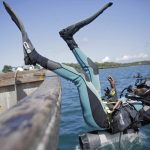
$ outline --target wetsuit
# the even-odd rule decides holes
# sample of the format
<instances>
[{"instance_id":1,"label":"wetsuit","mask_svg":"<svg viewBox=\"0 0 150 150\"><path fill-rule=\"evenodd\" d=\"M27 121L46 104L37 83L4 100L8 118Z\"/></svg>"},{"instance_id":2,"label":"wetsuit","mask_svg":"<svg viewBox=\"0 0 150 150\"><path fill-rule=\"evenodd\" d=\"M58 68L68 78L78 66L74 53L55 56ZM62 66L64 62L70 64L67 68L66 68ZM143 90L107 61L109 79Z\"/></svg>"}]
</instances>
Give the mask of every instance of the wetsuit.
<instances>
[{"instance_id":1,"label":"wetsuit","mask_svg":"<svg viewBox=\"0 0 150 150\"><path fill-rule=\"evenodd\" d=\"M28 36L22 23L18 18L13 11L8 5L9 4L4 3L4 5L7 11L10 15L12 19L16 24L20 30L22 34L24 52L24 56L25 64L27 65L31 64L32 65L38 64L45 68L54 72L60 76L68 80L69 80L75 84L78 90L82 109L83 115L85 121L90 127L94 127L96 129L104 128L108 128L109 124L106 112L105 111L105 105L102 103L100 89L99 74L98 69L91 59L86 56L80 49L76 43L73 38L73 36L79 29L93 21L99 15L106 9L113 4L109 3L106 5L100 10L95 14L87 19L60 31L60 35L66 42L76 58L78 62L81 66L83 70L84 74L80 73L76 70L73 68L57 62L55 62L38 54L28 37Z\"/></svg>"}]
</instances>

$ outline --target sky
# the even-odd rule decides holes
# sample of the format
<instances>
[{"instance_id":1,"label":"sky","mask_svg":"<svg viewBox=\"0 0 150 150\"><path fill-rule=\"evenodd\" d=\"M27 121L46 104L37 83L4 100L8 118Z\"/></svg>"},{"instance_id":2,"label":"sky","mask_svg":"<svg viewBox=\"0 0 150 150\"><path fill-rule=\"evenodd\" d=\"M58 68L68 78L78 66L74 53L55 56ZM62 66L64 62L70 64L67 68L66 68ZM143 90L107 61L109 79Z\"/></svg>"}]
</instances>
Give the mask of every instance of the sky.
<instances>
[{"instance_id":1,"label":"sky","mask_svg":"<svg viewBox=\"0 0 150 150\"><path fill-rule=\"evenodd\" d=\"M82 51L95 62L104 62L108 61L119 62L129 62L145 60L150 60L150 0L112 0L113 6L109 8L100 16L97 19L74 35L75 39ZM76 60L64 41L60 37L58 32L62 29L70 25L86 18L90 16L110 1L106 0L5 0L13 9L22 21L34 46L39 53L44 56L54 61L70 63L76 63ZM24 65L23 56L22 40L20 32L5 10L2 1L0 0L0 71L4 65L19 66Z\"/></svg>"}]
</instances>

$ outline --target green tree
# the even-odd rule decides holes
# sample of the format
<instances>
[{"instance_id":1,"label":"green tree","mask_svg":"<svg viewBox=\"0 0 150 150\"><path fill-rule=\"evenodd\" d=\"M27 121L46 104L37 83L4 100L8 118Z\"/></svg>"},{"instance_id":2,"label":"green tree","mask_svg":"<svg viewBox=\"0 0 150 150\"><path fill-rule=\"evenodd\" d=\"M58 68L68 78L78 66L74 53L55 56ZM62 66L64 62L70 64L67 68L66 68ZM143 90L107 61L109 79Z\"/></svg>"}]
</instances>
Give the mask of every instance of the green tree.
<instances>
[{"instance_id":1,"label":"green tree","mask_svg":"<svg viewBox=\"0 0 150 150\"><path fill-rule=\"evenodd\" d=\"M34 69L40 69L40 66L36 64L34 67Z\"/></svg>"},{"instance_id":2,"label":"green tree","mask_svg":"<svg viewBox=\"0 0 150 150\"><path fill-rule=\"evenodd\" d=\"M8 65L4 65L2 72L6 73L7 72L12 72L12 66Z\"/></svg>"}]
</instances>

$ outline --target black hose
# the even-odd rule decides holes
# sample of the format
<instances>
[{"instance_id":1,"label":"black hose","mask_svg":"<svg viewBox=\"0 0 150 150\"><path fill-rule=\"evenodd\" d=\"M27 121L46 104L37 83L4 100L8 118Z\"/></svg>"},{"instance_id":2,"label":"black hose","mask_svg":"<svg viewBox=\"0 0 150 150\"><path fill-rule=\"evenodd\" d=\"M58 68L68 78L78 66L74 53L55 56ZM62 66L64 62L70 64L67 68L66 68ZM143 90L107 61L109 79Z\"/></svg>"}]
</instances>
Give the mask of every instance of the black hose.
<instances>
[{"instance_id":1,"label":"black hose","mask_svg":"<svg viewBox=\"0 0 150 150\"><path fill-rule=\"evenodd\" d=\"M120 99L123 95L124 91L128 89L129 88L124 88L121 92L120 97Z\"/></svg>"}]
</instances>

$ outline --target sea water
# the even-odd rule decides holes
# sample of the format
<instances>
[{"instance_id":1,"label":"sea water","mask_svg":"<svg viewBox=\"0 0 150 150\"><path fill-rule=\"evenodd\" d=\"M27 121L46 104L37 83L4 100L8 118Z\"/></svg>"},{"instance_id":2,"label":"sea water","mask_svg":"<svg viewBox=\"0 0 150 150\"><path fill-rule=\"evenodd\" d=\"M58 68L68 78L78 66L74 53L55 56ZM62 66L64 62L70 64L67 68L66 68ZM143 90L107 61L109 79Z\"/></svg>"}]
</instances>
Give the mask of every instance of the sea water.
<instances>
[{"instance_id":1,"label":"sea water","mask_svg":"<svg viewBox=\"0 0 150 150\"><path fill-rule=\"evenodd\" d=\"M78 135L87 131L88 131L88 129L83 119L80 105L79 96L77 90L77 88L71 82L64 79L60 79L62 80L62 96L61 113L60 130L59 141L58 150L80 150L79 146ZM136 80L135 76L139 73L144 77L150 77L150 65L145 65L141 66L122 67L118 68L102 69L99 70L100 80L102 92L104 94L103 88L104 89L109 86L109 82L108 84L107 78L110 74L114 78L116 82L116 86L118 94L119 95L122 90L130 85L134 85ZM140 140L136 141L129 145L128 143L122 142L119 143L114 145L113 144L102 148L101 149L109 150L113 149L115 150L119 149L124 150L130 149L131 150L150 150L150 126L144 126L140 131Z\"/></svg>"}]
</instances>

